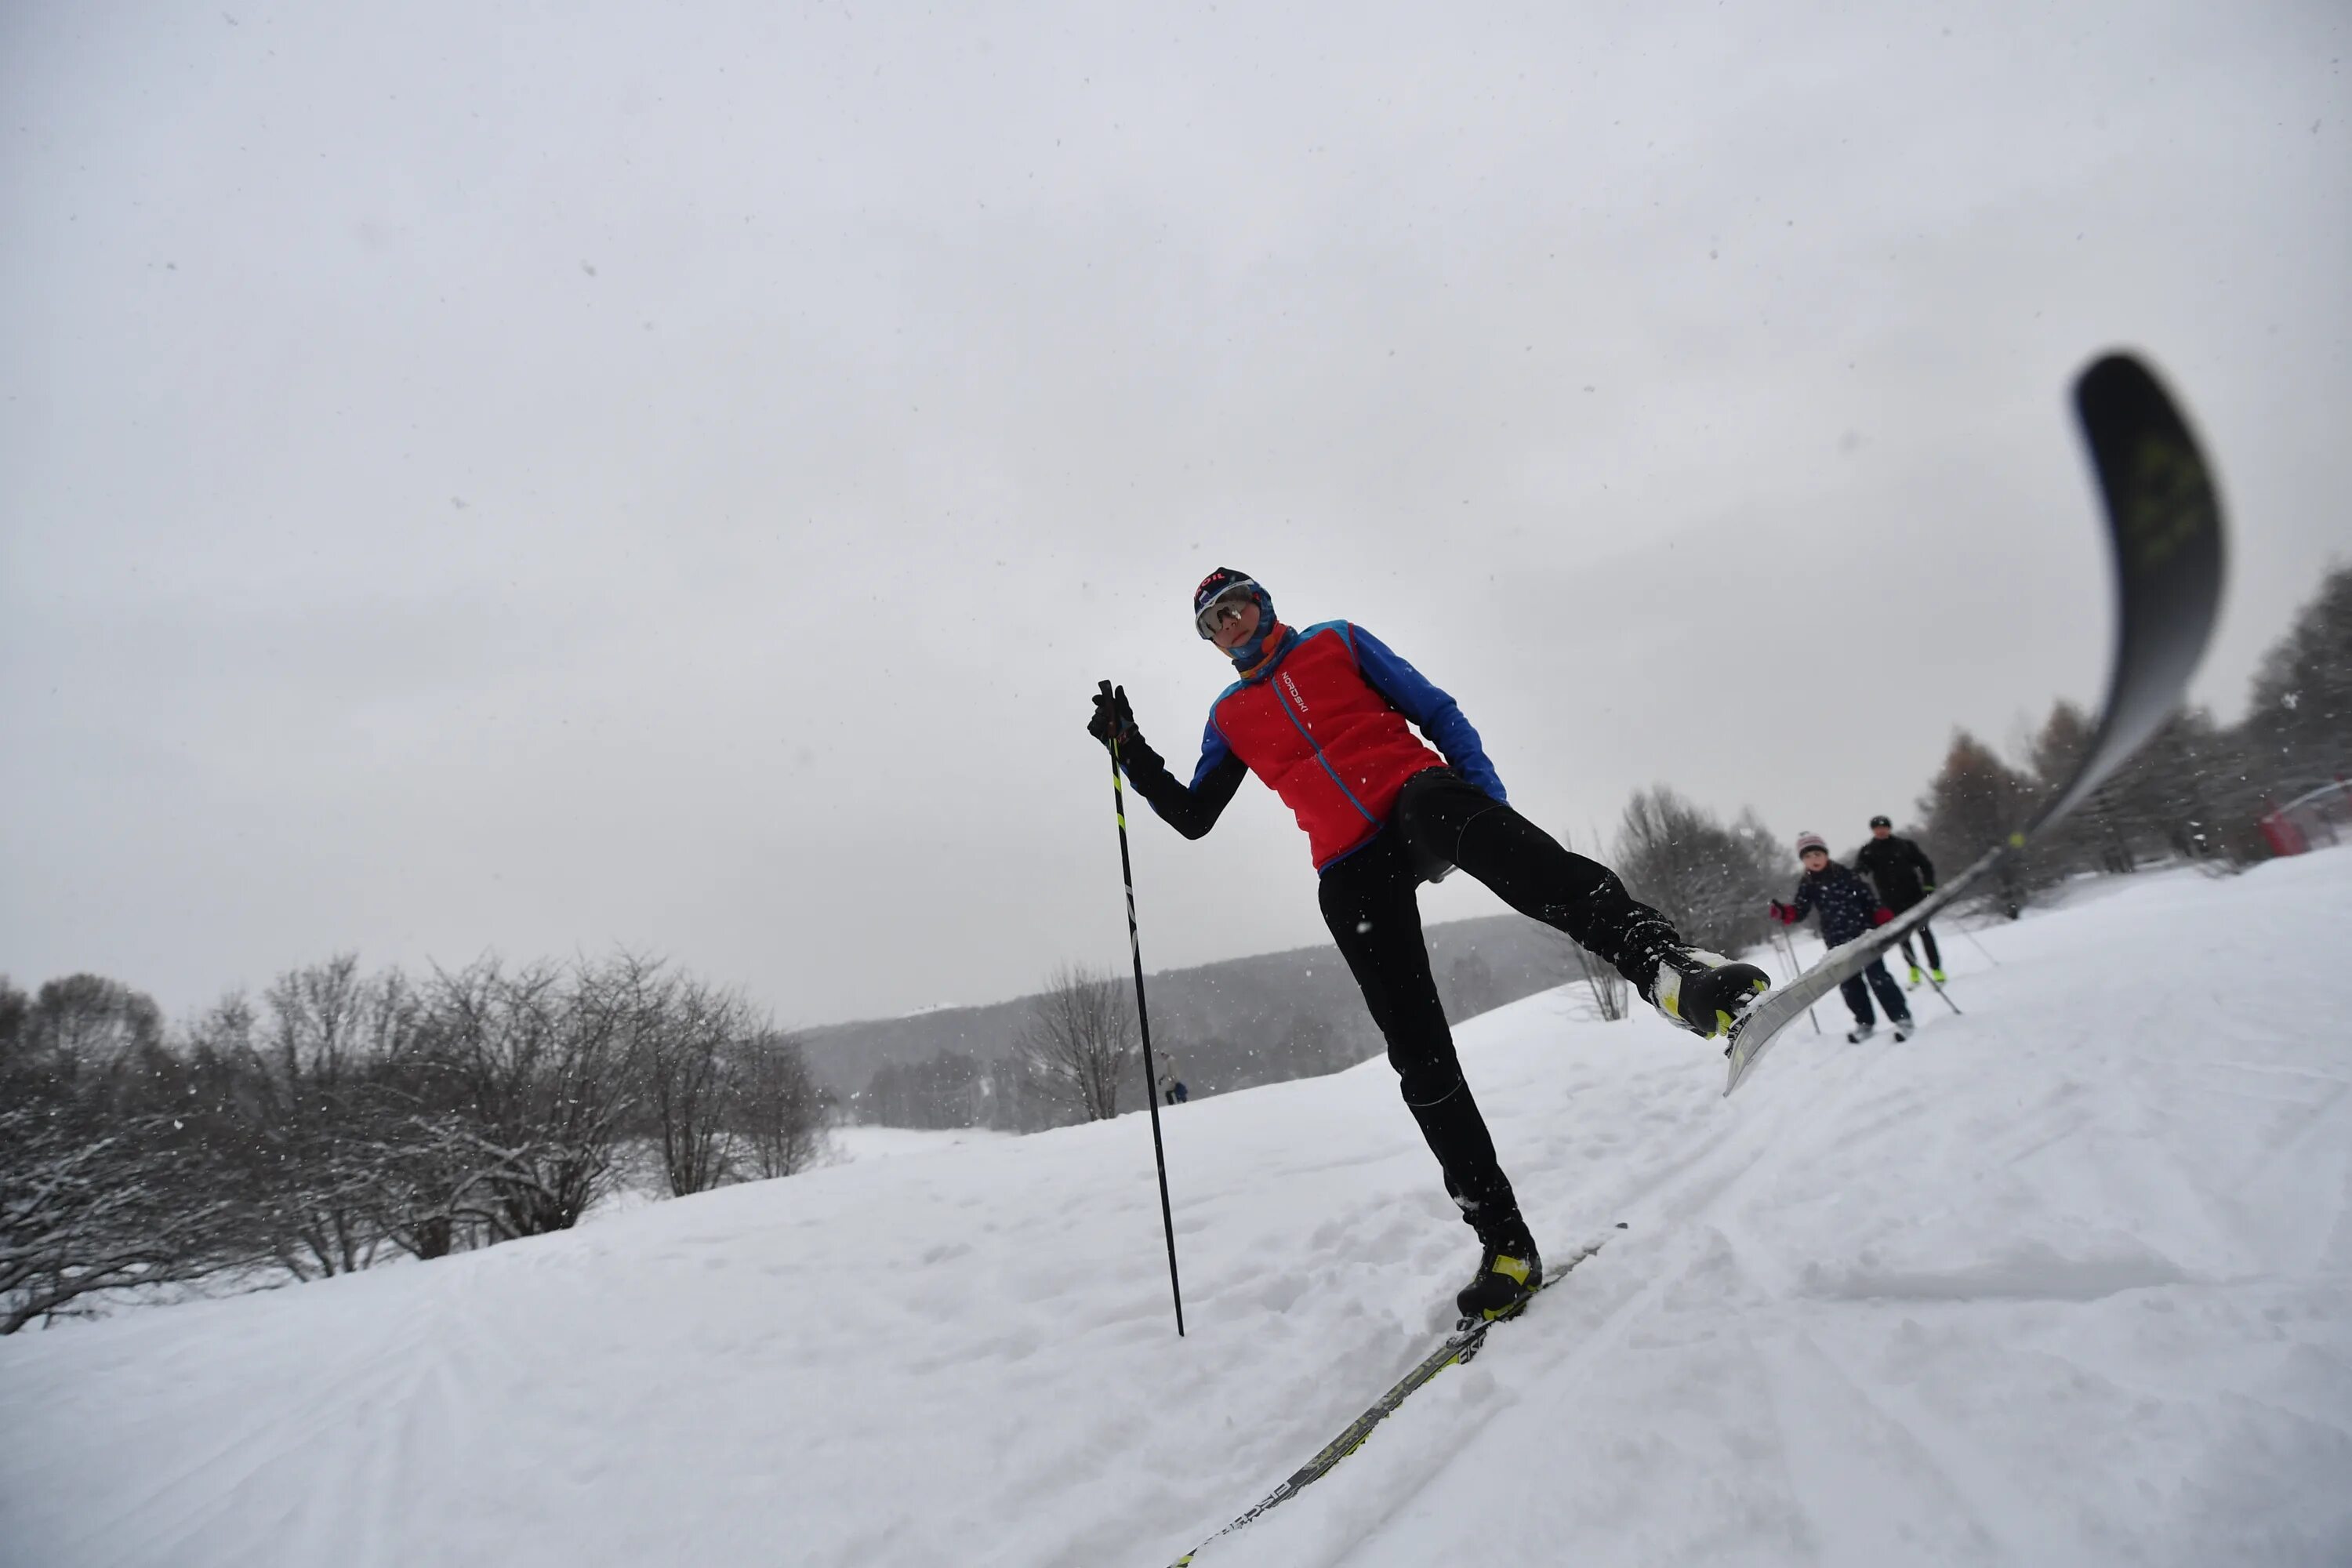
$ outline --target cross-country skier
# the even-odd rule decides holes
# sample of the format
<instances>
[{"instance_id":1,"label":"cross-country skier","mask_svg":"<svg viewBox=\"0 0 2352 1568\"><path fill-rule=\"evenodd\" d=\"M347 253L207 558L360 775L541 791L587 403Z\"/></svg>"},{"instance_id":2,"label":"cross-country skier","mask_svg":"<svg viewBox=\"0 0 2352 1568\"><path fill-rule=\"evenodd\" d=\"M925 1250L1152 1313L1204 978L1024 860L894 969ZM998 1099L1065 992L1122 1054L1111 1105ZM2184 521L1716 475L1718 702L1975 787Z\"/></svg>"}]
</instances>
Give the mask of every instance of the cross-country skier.
<instances>
[{"instance_id":1,"label":"cross-country skier","mask_svg":"<svg viewBox=\"0 0 2352 1568\"><path fill-rule=\"evenodd\" d=\"M1854 866L1871 879L1883 903L1897 916L1916 905L1935 889L1936 875L1932 863L1914 840L1894 835L1890 818L1882 815L1869 819L1873 837L1856 852ZM1928 973L1939 986L1946 981L1937 944L1930 928L1923 923L1916 931L1925 948ZM1909 934L1899 941L1913 988L1921 984L1922 973Z\"/></svg>"},{"instance_id":2,"label":"cross-country skier","mask_svg":"<svg viewBox=\"0 0 2352 1568\"><path fill-rule=\"evenodd\" d=\"M1191 784L1179 782L1139 732L1122 689L1097 697L1089 732L1115 749L1129 780L1160 816L1189 839L1206 835L1249 773L1274 788L1307 834L1324 918L1385 1040L1402 1095L1483 1248L1475 1277L1456 1297L1463 1316L1490 1320L1515 1313L1542 1281L1541 1261L1460 1066L1431 971L1417 907L1417 886L1462 868L1523 913L1554 927L1611 963L1668 1019L1704 1037L1718 1034L1769 984L1761 969L1689 949L1664 916L1633 900L1611 870L1570 852L1512 808L1478 735L1453 700L1360 626L1335 620L1295 629L1279 622L1267 592L1244 574L1221 568L1198 584L1192 605L1197 632L1232 659L1239 679L1213 700Z\"/></svg>"},{"instance_id":3,"label":"cross-country skier","mask_svg":"<svg viewBox=\"0 0 2352 1568\"><path fill-rule=\"evenodd\" d=\"M1831 860L1826 842L1815 833L1800 834L1795 844L1804 870L1791 904L1772 900L1769 910L1775 920L1791 926L1818 910L1825 944L1835 948L1895 918L1868 882L1854 871ZM1869 996L1874 990L1883 1005L1897 1041L1907 1038L1914 1025L1901 990L1880 959L1874 958L1861 974L1847 978L1840 987L1857 1025L1846 1037L1855 1043L1869 1038L1876 1025Z\"/></svg>"}]
</instances>

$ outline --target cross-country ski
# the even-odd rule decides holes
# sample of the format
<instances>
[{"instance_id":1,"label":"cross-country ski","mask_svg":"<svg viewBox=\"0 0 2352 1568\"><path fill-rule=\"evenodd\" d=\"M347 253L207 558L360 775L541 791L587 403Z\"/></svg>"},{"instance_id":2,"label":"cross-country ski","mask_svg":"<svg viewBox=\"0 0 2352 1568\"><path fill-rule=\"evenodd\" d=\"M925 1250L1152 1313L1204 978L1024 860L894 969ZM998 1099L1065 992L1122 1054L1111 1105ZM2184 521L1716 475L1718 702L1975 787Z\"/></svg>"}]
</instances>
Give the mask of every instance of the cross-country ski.
<instances>
[{"instance_id":1,"label":"cross-country ski","mask_svg":"<svg viewBox=\"0 0 2352 1568\"><path fill-rule=\"evenodd\" d=\"M1256 1521L1267 1512L1329 1473L1369 1437L1373 1428L1396 1412L1405 1400L1446 1369L1468 1364L1484 1347L1488 1333L1504 1319L1465 1319L1433 1351L1267 1496L1227 1524L1217 1535L1175 1560L1172 1568L1190 1568L1217 1541ZM1569 1255L1537 1286L1537 1291L1556 1288L1572 1269L1599 1252L1602 1242L1596 1239Z\"/></svg>"}]
</instances>

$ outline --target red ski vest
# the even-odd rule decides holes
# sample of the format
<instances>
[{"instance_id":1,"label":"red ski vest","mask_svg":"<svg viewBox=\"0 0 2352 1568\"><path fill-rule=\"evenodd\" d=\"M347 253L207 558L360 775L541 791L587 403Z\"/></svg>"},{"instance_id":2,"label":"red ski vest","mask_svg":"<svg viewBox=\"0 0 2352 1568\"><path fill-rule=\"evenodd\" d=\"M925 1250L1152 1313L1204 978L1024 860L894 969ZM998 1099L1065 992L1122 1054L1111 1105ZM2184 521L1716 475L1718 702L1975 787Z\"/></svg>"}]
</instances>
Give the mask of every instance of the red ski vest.
<instances>
[{"instance_id":1,"label":"red ski vest","mask_svg":"<svg viewBox=\"0 0 2352 1568\"><path fill-rule=\"evenodd\" d=\"M1232 688L1214 703L1210 719L1233 752L1291 808L1307 838L1318 871L1368 841L1383 825L1402 788L1412 776L1446 762L1418 738L1403 717L1361 675L1345 621L1308 627L1269 673Z\"/></svg>"}]
</instances>

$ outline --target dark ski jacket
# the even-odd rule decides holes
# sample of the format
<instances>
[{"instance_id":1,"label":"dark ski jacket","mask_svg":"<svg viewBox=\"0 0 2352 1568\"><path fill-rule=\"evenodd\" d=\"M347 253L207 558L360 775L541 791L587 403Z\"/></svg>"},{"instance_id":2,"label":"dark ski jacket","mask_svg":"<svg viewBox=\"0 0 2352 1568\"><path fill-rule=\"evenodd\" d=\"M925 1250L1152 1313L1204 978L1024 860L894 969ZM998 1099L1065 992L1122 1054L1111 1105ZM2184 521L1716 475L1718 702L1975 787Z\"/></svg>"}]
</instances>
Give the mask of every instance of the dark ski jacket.
<instances>
[{"instance_id":1,"label":"dark ski jacket","mask_svg":"<svg viewBox=\"0 0 2352 1568\"><path fill-rule=\"evenodd\" d=\"M1296 630L1281 626L1270 654L1215 700L1204 731L1202 752L1190 786L1178 782L1156 753L1130 742L1121 748L1128 777L1158 815L1190 839L1208 833L1247 774L1255 772L1295 812L1318 873L1369 843L1382 829L1407 780L1424 771L1449 765L1499 802L1507 796L1478 736L1454 700L1364 628L1339 620Z\"/></svg>"},{"instance_id":2,"label":"dark ski jacket","mask_svg":"<svg viewBox=\"0 0 2352 1568\"><path fill-rule=\"evenodd\" d=\"M1819 873L1808 872L1801 878L1791 905L1798 921L1818 910L1824 941L1831 946L1840 945L1871 931L1882 901L1874 888L1853 870L1832 860Z\"/></svg>"},{"instance_id":3,"label":"dark ski jacket","mask_svg":"<svg viewBox=\"0 0 2352 1568\"><path fill-rule=\"evenodd\" d=\"M1896 835L1882 840L1873 837L1855 854L1854 868L1870 877L1885 906L1898 913L1918 903L1937 882L1933 864L1914 841Z\"/></svg>"}]
</instances>

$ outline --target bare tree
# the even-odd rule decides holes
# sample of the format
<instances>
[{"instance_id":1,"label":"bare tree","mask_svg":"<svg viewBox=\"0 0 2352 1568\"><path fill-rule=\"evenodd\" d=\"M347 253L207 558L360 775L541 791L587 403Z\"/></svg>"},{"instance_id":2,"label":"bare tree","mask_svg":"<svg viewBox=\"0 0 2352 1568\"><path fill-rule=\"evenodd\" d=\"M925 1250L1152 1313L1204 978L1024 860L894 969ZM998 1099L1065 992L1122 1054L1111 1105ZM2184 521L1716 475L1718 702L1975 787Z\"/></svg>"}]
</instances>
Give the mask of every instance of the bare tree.
<instances>
[{"instance_id":1,"label":"bare tree","mask_svg":"<svg viewBox=\"0 0 2352 1568\"><path fill-rule=\"evenodd\" d=\"M2335 567L2285 635L2265 654L2253 684L2251 710L2244 724L2248 744L2262 778L2279 793L2290 795L2352 772L2352 564Z\"/></svg>"},{"instance_id":2,"label":"bare tree","mask_svg":"<svg viewBox=\"0 0 2352 1568\"><path fill-rule=\"evenodd\" d=\"M26 993L13 984L8 976L0 973L0 1073L10 1072L30 1047L28 1026L32 1001Z\"/></svg>"},{"instance_id":3,"label":"bare tree","mask_svg":"<svg viewBox=\"0 0 2352 1568\"><path fill-rule=\"evenodd\" d=\"M741 1086L742 1046L768 1028L741 996L688 978L661 975L656 965L625 956L611 964L613 984L627 993L629 1024L641 1086L643 1112L660 1150L665 1175L673 1195L685 1195L718 1185L730 1176L730 1123Z\"/></svg>"},{"instance_id":4,"label":"bare tree","mask_svg":"<svg viewBox=\"0 0 2352 1568\"><path fill-rule=\"evenodd\" d=\"M738 1042L732 1048L735 1093L730 1121L743 1168L761 1180L787 1176L815 1165L825 1156L824 1104L796 1038L768 1027Z\"/></svg>"},{"instance_id":5,"label":"bare tree","mask_svg":"<svg viewBox=\"0 0 2352 1568\"><path fill-rule=\"evenodd\" d=\"M67 1310L95 1291L191 1280L238 1261L250 1247L246 1207L226 1196L205 1163L206 1148L174 1106L184 1086L174 1060L163 1048L153 1002L117 982L79 974L42 987L36 1000L0 982L0 1334Z\"/></svg>"},{"instance_id":6,"label":"bare tree","mask_svg":"<svg viewBox=\"0 0 2352 1568\"><path fill-rule=\"evenodd\" d=\"M163 1037L161 1012L152 999L119 982L88 973L44 983L25 1012L23 1028L28 1048L58 1063L69 1063L77 1072L107 1072L139 1054L161 1048Z\"/></svg>"},{"instance_id":7,"label":"bare tree","mask_svg":"<svg viewBox=\"0 0 2352 1568\"><path fill-rule=\"evenodd\" d=\"M1597 1012L1601 1021L1618 1021L1628 1016L1630 984L1613 966L1595 959L1587 951L1561 933L1559 940L1573 955L1592 995Z\"/></svg>"},{"instance_id":8,"label":"bare tree","mask_svg":"<svg viewBox=\"0 0 2352 1568\"><path fill-rule=\"evenodd\" d=\"M451 1084L459 1116L457 1142L472 1158L491 1197L483 1209L494 1240L568 1228L608 1189L614 1178L620 1128L635 1100L629 1038L634 997L628 974L582 966L571 973L541 963L509 973L492 957L461 970L437 973L425 997L418 1049Z\"/></svg>"},{"instance_id":9,"label":"bare tree","mask_svg":"<svg viewBox=\"0 0 2352 1568\"><path fill-rule=\"evenodd\" d=\"M1612 965L1598 960L1565 933L1549 927L1540 927L1558 950L1574 964L1576 974L1586 982L1593 999L1596 1012L1601 1021L1618 1021L1628 1016L1629 984ZM1562 835L1562 843L1572 851L1577 847L1573 835ZM1595 854L1604 856L1598 847L1599 834L1594 830Z\"/></svg>"},{"instance_id":10,"label":"bare tree","mask_svg":"<svg viewBox=\"0 0 2352 1568\"><path fill-rule=\"evenodd\" d=\"M2036 852L2053 872L2095 866L2112 872L2128 872L2133 868L2134 856L2128 832L2116 806L2118 782L2111 780L2063 821L2051 826L2036 840ZM2025 750L2037 798L2046 798L2072 778L2094 737L2091 719L2078 705L2060 698L2040 729L2029 738Z\"/></svg>"},{"instance_id":11,"label":"bare tree","mask_svg":"<svg viewBox=\"0 0 2352 1568\"><path fill-rule=\"evenodd\" d=\"M416 1021L415 999L399 971L362 976L356 953L343 953L320 963L283 973L263 994L263 1012L246 1047L251 1068L239 1098L253 1170L279 1230L273 1250L278 1263L299 1280L350 1272L370 1266L384 1239L378 1183L386 1132L375 1077L379 1066L403 1050ZM218 1049L244 1010L241 999L232 998L208 1020Z\"/></svg>"},{"instance_id":12,"label":"bare tree","mask_svg":"<svg viewBox=\"0 0 2352 1568\"><path fill-rule=\"evenodd\" d=\"M1917 805L1926 821L1922 836L1931 858L1950 876L1977 858L2027 821L2040 795L2032 780L2003 763L1991 748L1963 729L1956 731L1945 762ZM2015 919L2034 889L2046 885L2059 872L2031 846L2004 858L1996 878L1976 901L1995 905Z\"/></svg>"},{"instance_id":13,"label":"bare tree","mask_svg":"<svg viewBox=\"0 0 2352 1568\"><path fill-rule=\"evenodd\" d=\"M1770 899L1784 893L1793 876L1785 853L1751 810L1728 826L1665 785L1634 793L1621 819L1615 858L1616 868L1634 895L1660 909L1691 944L1733 956L1764 942L1769 933L1768 909Z\"/></svg>"},{"instance_id":14,"label":"bare tree","mask_svg":"<svg viewBox=\"0 0 2352 1568\"><path fill-rule=\"evenodd\" d=\"M97 1103L30 1095L0 1106L0 1334L13 1333L31 1321L58 1314L94 1291L190 1281L241 1261L250 1242L244 1205L206 1189L198 1162L176 1132L173 1118L157 1112L124 1118Z\"/></svg>"},{"instance_id":15,"label":"bare tree","mask_svg":"<svg viewBox=\"0 0 2352 1568\"><path fill-rule=\"evenodd\" d=\"M1109 973L1067 963L1056 970L1033 1002L1031 1016L1018 1041L1018 1054L1040 1080L1089 1120L1107 1120L1116 1115L1119 1083L1137 1058L1140 1042L1129 994L1124 982Z\"/></svg>"}]
</instances>

